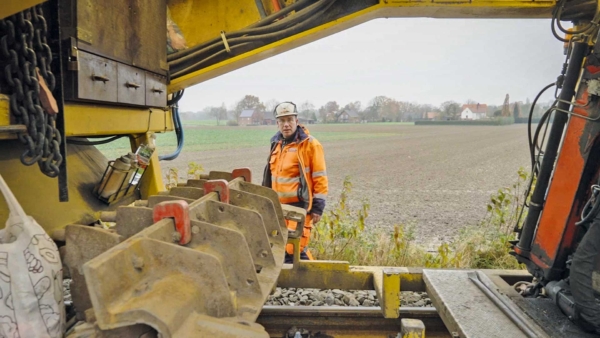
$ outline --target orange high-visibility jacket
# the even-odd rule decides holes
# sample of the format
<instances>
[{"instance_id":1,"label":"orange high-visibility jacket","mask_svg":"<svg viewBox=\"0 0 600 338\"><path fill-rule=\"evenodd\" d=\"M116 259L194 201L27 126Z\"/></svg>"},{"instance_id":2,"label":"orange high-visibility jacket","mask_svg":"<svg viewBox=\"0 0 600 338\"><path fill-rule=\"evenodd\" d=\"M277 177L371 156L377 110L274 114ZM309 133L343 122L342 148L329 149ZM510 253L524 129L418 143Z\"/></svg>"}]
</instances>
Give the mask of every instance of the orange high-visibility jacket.
<instances>
[{"instance_id":1,"label":"orange high-visibility jacket","mask_svg":"<svg viewBox=\"0 0 600 338\"><path fill-rule=\"evenodd\" d=\"M264 170L263 185L271 188L277 192L281 203L305 208L309 214L314 213L321 215L323 212L328 191L328 181L323 147L318 140L311 136L308 130L303 125L298 125L297 133L294 140L282 147L283 137L279 131L271 140L271 150L268 163Z\"/></svg>"}]
</instances>

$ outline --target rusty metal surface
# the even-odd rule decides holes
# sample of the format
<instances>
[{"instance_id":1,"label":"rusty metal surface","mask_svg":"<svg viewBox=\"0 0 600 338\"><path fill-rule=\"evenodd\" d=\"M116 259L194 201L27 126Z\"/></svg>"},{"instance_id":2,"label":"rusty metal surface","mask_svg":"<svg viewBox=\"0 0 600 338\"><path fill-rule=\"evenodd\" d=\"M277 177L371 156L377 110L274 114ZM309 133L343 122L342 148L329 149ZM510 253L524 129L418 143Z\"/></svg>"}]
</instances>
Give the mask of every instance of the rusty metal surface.
<instances>
[{"instance_id":1,"label":"rusty metal surface","mask_svg":"<svg viewBox=\"0 0 600 338\"><path fill-rule=\"evenodd\" d=\"M155 328L166 337L173 336L179 327L183 325L188 318L197 314L204 314L217 317L235 317L235 303L226 281L222 265L216 257L207 253L185 248L153 239L137 237L129 239L84 265L87 283L98 324L101 329L112 329L142 322ZM109 281L105 276L112 276Z\"/></svg>"},{"instance_id":2,"label":"rusty metal surface","mask_svg":"<svg viewBox=\"0 0 600 338\"><path fill-rule=\"evenodd\" d=\"M63 28L63 38L73 37L78 39L77 48L118 61L160 74L166 75L166 6L166 0L147 0L143 1L131 0L112 0L98 1L76 0L64 0L61 21Z\"/></svg>"},{"instance_id":3,"label":"rusty metal surface","mask_svg":"<svg viewBox=\"0 0 600 338\"><path fill-rule=\"evenodd\" d=\"M120 103L140 105L145 105L146 97L146 90L145 71L120 63L117 63L117 101Z\"/></svg>"},{"instance_id":4,"label":"rusty metal surface","mask_svg":"<svg viewBox=\"0 0 600 338\"><path fill-rule=\"evenodd\" d=\"M220 226L238 231L244 235L250 248L251 256L254 260L254 264L257 270L273 270L277 265L270 247L270 243L265 228L259 226L262 222L261 216L256 212L215 201L207 201L194 207L192 213L192 218L201 221L212 223Z\"/></svg>"},{"instance_id":5,"label":"rusty metal surface","mask_svg":"<svg viewBox=\"0 0 600 338\"><path fill-rule=\"evenodd\" d=\"M396 337L401 331L401 319L419 319L424 323L427 337L451 337L438 314L433 308L418 308L404 307L400 309L399 318L395 319L381 317L381 308L348 307L278 306L265 306L257 321L267 330L271 337L283 337L292 327L307 330L313 334L319 332L324 337Z\"/></svg>"},{"instance_id":6,"label":"rusty metal surface","mask_svg":"<svg viewBox=\"0 0 600 338\"><path fill-rule=\"evenodd\" d=\"M78 99L102 101L113 102L117 102L117 93L118 89L117 76L117 63L111 60L81 51L79 50L77 58L79 65L79 69L74 75L75 81L69 81L71 85L65 87L66 98L71 99Z\"/></svg>"},{"instance_id":7,"label":"rusty metal surface","mask_svg":"<svg viewBox=\"0 0 600 338\"><path fill-rule=\"evenodd\" d=\"M137 207L126 206L122 207L119 207L116 213L115 221L116 223L115 230L125 239L129 238L154 223L153 218L153 211L151 208L143 207Z\"/></svg>"},{"instance_id":8,"label":"rusty metal surface","mask_svg":"<svg viewBox=\"0 0 600 338\"><path fill-rule=\"evenodd\" d=\"M280 220L277 215L275 206L271 200L263 196L251 193L241 190L237 190L233 189L230 198L230 203L233 205L254 211L262 215L270 242L274 244L284 246L285 242L284 236L282 233L282 228L279 222Z\"/></svg>"},{"instance_id":9,"label":"rusty metal surface","mask_svg":"<svg viewBox=\"0 0 600 338\"><path fill-rule=\"evenodd\" d=\"M147 106L154 107L165 107L167 104L167 81L166 77L148 72L146 72L145 81L145 101Z\"/></svg>"},{"instance_id":10,"label":"rusty metal surface","mask_svg":"<svg viewBox=\"0 0 600 338\"><path fill-rule=\"evenodd\" d=\"M117 210L115 230L126 240L85 264L86 283L95 314L89 325L95 325L103 332L142 323L155 328L163 337L182 336L229 336L268 337L262 326L254 324L268 295L275 286L283 263L287 235L279 202L268 192L266 197L260 194L271 190L253 189L238 177L223 187L231 197L230 204L220 202L218 192L207 192L199 187L179 186L164 194L150 197L146 203L136 203L147 207L122 207ZM188 200L187 209L191 221L187 226L191 232L190 242L184 241L171 214L166 214L150 222L150 214L155 212L159 202ZM227 177L232 178L231 174L216 172L208 175L210 179Z\"/></svg>"},{"instance_id":11,"label":"rusty metal surface","mask_svg":"<svg viewBox=\"0 0 600 338\"><path fill-rule=\"evenodd\" d=\"M203 188L205 183L209 180L206 179L189 179L184 186L191 187L199 188Z\"/></svg>"},{"instance_id":12,"label":"rusty metal surface","mask_svg":"<svg viewBox=\"0 0 600 338\"><path fill-rule=\"evenodd\" d=\"M169 194L171 196L182 197L188 199L195 200L200 198L205 195L203 189L191 187L174 187L170 189Z\"/></svg>"},{"instance_id":13,"label":"rusty metal surface","mask_svg":"<svg viewBox=\"0 0 600 338\"><path fill-rule=\"evenodd\" d=\"M236 189L250 193L255 195L259 195L271 200L274 206L278 206L275 209L276 215L284 238L287 238L287 228L285 223L282 209L283 205L280 204L277 193L273 190L269 188L243 181L238 180L233 182L232 183L232 189Z\"/></svg>"},{"instance_id":14,"label":"rusty metal surface","mask_svg":"<svg viewBox=\"0 0 600 338\"><path fill-rule=\"evenodd\" d=\"M148 197L148 207L151 208L160 203L165 201L182 200L191 203L195 201L192 199L174 196L168 195L155 195L153 196Z\"/></svg>"},{"instance_id":15,"label":"rusty metal surface","mask_svg":"<svg viewBox=\"0 0 600 338\"><path fill-rule=\"evenodd\" d=\"M83 320L85 311L92 306L84 276L83 265L92 259L118 244L120 240L120 236L107 230L99 228L81 225L68 225L65 230L66 253L64 265L68 268L72 281L70 290L73 302L77 311L77 315L78 319Z\"/></svg>"}]
</instances>

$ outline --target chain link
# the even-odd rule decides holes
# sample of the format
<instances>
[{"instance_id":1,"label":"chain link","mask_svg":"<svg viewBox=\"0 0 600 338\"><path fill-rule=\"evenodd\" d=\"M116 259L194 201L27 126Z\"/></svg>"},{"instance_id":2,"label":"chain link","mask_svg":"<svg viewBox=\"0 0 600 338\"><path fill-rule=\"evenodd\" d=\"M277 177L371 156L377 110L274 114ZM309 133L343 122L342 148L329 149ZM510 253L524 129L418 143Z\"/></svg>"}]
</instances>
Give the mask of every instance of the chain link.
<instances>
[{"instance_id":1,"label":"chain link","mask_svg":"<svg viewBox=\"0 0 600 338\"><path fill-rule=\"evenodd\" d=\"M4 76L0 76L0 81L5 81L11 91L10 105L12 113L19 124L24 124L27 128L27 132L18 135L19 140L25 145L26 149L21 156L21 162L26 165L32 165L37 162L42 172L49 177L56 177L59 173L59 167L63 160L60 150L62 139L60 132L56 127L56 115L46 113L40 102L40 87L38 79L38 71L45 81L50 91L54 90L56 82L50 66L52 59L52 52L47 42L48 28L43 13L42 7L39 5L0 21L0 60L5 66L0 68Z\"/></svg>"}]
</instances>

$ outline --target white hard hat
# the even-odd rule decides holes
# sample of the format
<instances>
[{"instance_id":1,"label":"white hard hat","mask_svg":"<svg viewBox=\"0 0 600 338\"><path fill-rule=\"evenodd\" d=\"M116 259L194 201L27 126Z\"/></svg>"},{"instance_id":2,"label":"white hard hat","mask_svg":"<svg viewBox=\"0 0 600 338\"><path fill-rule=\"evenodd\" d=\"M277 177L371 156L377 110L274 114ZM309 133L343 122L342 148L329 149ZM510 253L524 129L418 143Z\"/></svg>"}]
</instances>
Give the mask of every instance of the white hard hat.
<instances>
[{"instance_id":1,"label":"white hard hat","mask_svg":"<svg viewBox=\"0 0 600 338\"><path fill-rule=\"evenodd\" d=\"M277 105L274 111L274 114L275 118L292 115L298 115L295 104L291 102L284 102Z\"/></svg>"}]
</instances>

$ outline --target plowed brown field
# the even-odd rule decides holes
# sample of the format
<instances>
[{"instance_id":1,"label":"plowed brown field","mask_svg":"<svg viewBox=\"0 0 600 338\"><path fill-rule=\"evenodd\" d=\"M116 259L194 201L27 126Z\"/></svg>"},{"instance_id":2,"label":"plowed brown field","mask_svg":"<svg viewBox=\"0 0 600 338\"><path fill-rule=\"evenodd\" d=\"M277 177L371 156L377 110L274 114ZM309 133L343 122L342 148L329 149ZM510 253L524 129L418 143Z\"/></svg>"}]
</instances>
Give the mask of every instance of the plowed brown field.
<instances>
[{"instance_id":1,"label":"plowed brown field","mask_svg":"<svg viewBox=\"0 0 600 338\"><path fill-rule=\"evenodd\" d=\"M366 197L372 205L367 226L378 227L391 227L395 224L414 225L418 242L432 246L440 241L451 239L464 225L477 224L484 216L490 195L502 187L511 185L515 181L519 167L530 168L525 125L495 126L429 126L361 124L357 125L308 125L312 134L319 139L321 133L326 156L330 186L330 199L337 199L345 176L350 176L353 184L351 199L355 203ZM164 173L169 167L179 167L184 174L187 163L193 161L202 165L206 171L215 170L229 171L237 167L249 167L253 171L253 183L260 183L268 152L268 139L264 139L264 146L223 150L184 152L176 161L162 163ZM260 127L219 127L224 128L237 128L239 133L268 129L276 130L275 126ZM346 137L355 133L358 138ZM338 133L344 137L334 137Z\"/></svg>"}]
</instances>

